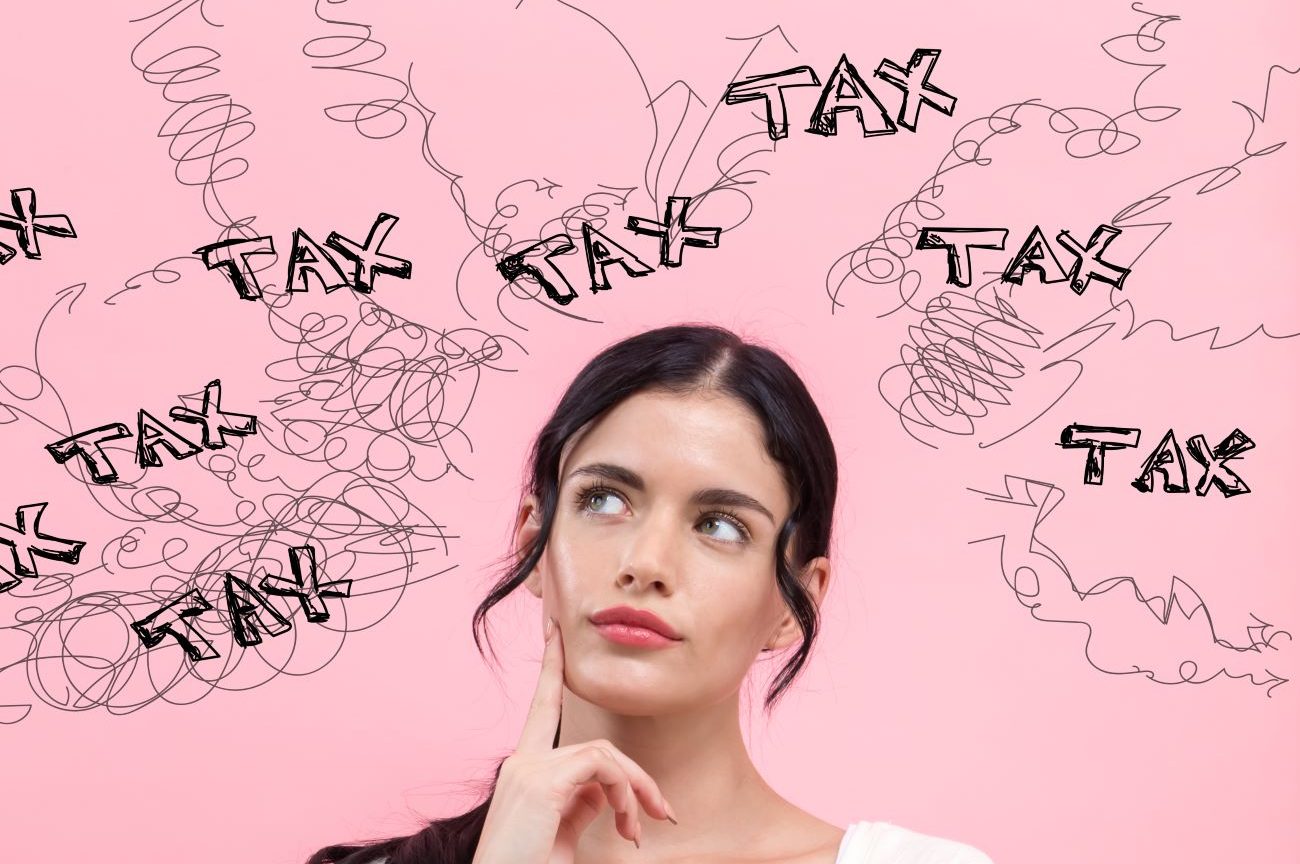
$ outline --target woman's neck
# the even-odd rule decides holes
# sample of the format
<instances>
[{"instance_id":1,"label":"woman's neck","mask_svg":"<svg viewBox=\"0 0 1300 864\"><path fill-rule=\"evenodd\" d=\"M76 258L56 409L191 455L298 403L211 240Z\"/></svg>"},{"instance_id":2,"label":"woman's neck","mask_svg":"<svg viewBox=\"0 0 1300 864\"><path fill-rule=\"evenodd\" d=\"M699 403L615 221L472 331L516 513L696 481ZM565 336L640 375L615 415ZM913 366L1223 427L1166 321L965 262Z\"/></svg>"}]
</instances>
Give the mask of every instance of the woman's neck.
<instances>
[{"instance_id":1,"label":"woman's neck","mask_svg":"<svg viewBox=\"0 0 1300 864\"><path fill-rule=\"evenodd\" d=\"M566 688L563 697L559 747L604 737L649 774L672 806L680 823L676 825L641 812L642 850L711 852L725 850L727 839L762 827L762 816L783 802L757 772L740 733L738 697L686 712L651 716L618 715L580 698ZM583 835L580 849L593 860L615 860L622 855L602 858L600 852L621 851L632 845L615 830L613 811L607 807Z\"/></svg>"}]
</instances>

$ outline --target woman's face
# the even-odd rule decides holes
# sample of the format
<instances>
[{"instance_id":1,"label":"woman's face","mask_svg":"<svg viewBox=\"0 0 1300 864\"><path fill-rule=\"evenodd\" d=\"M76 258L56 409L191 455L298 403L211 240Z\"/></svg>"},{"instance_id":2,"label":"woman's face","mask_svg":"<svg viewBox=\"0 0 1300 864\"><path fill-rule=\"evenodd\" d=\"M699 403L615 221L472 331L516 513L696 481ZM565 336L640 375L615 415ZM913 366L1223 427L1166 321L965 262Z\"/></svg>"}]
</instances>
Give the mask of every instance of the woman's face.
<instances>
[{"instance_id":1,"label":"woman's face","mask_svg":"<svg viewBox=\"0 0 1300 864\"><path fill-rule=\"evenodd\" d=\"M554 615L564 637L566 685L579 696L620 714L659 714L711 704L735 694L760 650L783 647L803 637L777 589L774 548L777 532L792 507L779 466L766 454L760 423L740 401L710 391L683 395L644 390L618 404L595 423L571 438L561 459L556 513L547 548L525 584L543 600L543 616ZM621 605L652 611L676 630L681 639L658 649L611 642L589 619L598 610ZM530 541L540 528L536 498L525 498L515 542ZM805 582L819 603L828 575L826 558L817 558L804 569ZM709 490L727 490L728 502L691 500Z\"/></svg>"}]
</instances>

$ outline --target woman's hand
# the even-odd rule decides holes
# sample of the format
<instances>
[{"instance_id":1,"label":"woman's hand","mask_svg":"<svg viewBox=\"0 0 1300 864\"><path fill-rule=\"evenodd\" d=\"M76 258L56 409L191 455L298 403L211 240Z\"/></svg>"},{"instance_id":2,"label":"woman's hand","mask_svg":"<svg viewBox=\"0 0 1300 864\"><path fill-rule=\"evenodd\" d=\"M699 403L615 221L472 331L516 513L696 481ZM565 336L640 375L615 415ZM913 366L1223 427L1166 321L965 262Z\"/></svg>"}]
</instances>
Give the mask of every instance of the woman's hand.
<instances>
[{"instance_id":1,"label":"woman's hand","mask_svg":"<svg viewBox=\"0 0 1300 864\"><path fill-rule=\"evenodd\" d=\"M676 821L656 783L641 767L607 740L599 739L551 749L560 717L564 665L563 642L558 626L548 619L548 635L536 690L516 751L504 760L472 864L572 864L579 837L608 804L614 809L617 832L639 846L641 831L637 801L652 816Z\"/></svg>"}]
</instances>

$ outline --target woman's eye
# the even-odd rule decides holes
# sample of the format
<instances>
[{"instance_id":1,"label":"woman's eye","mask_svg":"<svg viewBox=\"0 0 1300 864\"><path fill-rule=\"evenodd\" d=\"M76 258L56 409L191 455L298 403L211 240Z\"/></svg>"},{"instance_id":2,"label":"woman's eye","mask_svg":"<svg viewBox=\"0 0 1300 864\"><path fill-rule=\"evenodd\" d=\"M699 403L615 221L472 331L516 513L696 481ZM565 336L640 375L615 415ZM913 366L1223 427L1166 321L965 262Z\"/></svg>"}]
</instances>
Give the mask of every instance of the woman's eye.
<instances>
[{"instance_id":1,"label":"woman's eye","mask_svg":"<svg viewBox=\"0 0 1300 864\"><path fill-rule=\"evenodd\" d=\"M620 499L613 493L606 491L595 491L586 495L584 500L589 505L596 501L595 509L589 508L594 512L608 514L618 511L609 511L600 509L603 504L607 501L619 501Z\"/></svg>"},{"instance_id":2,"label":"woman's eye","mask_svg":"<svg viewBox=\"0 0 1300 864\"><path fill-rule=\"evenodd\" d=\"M594 487L578 491L578 508L589 513L601 515L618 515L617 505L623 503L621 496L613 490ZM719 514L705 515L700 524L706 526L706 530L712 529L709 535L728 543L745 543L749 538L749 534L736 517ZM614 509L604 509L610 502L617 502ZM721 533L716 532L721 528Z\"/></svg>"},{"instance_id":3,"label":"woman's eye","mask_svg":"<svg viewBox=\"0 0 1300 864\"><path fill-rule=\"evenodd\" d=\"M729 536L725 533L718 535L713 535L727 542L741 542L745 540L745 534L737 526L727 519L715 516L709 516L704 519L702 524L707 526L712 525L718 526L730 532L731 536Z\"/></svg>"}]
</instances>

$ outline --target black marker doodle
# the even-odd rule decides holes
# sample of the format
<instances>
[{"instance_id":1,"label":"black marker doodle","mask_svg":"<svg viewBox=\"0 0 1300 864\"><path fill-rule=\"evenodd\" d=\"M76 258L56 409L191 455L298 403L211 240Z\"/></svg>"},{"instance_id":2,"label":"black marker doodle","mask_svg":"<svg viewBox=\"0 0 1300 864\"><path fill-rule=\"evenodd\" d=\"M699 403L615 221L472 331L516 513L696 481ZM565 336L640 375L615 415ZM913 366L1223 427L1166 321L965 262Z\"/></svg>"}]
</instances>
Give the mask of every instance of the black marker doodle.
<instances>
[{"instance_id":1,"label":"black marker doodle","mask_svg":"<svg viewBox=\"0 0 1300 864\"><path fill-rule=\"evenodd\" d=\"M485 373L517 368L513 342L472 328L438 330L401 318L356 291L328 317L292 305L307 300L298 293L277 293L258 263L270 330L288 349L266 368L270 379L288 384L265 419L234 413L224 406L220 381L188 396L167 416L197 442L204 431L207 442L191 463L203 469L182 479L217 481L227 495L194 494L154 483L146 465L106 486L77 471L96 504L116 519L136 524L103 547L99 564L71 574L45 574L14 589L33 598L0 633L26 642L18 656L0 658L0 671L23 667L36 696L51 706L77 711L105 706L112 714L137 710L159 699L190 703L225 684L238 667L241 690L282 674L308 674L333 659L348 634L382 619L408 588L459 566L445 560L456 537L412 502L398 481L423 485L454 474L470 480L459 465L470 438L462 427ZM9 367L0 379L0 410L66 436L72 425L61 397L39 369L47 333L75 316L85 285L63 291L39 325L31 367ZM347 585L350 600L312 628L285 629L279 619L320 617L320 599ZM98 575L148 577L147 590L78 590L79 580ZM155 615L148 633L173 631L184 637L145 646L133 624ZM0 722L16 722L29 714L30 706L3 706ZM251 682L238 656L258 651L258 673ZM111 306L137 299L141 287L106 299ZM96 632L90 646L71 641L89 628ZM291 553L310 545L313 559ZM114 627L128 640L110 639Z\"/></svg>"},{"instance_id":2,"label":"black marker doodle","mask_svg":"<svg viewBox=\"0 0 1300 864\"><path fill-rule=\"evenodd\" d=\"M838 114L848 112L854 114L864 137L896 134L898 124L915 133L921 108L926 105L950 117L954 112L957 99L930 83L929 78L941 52L937 49L916 49L905 68L888 59L883 58L873 75L901 91L902 99L897 114L897 125L873 91L845 54L839 58L816 103L805 131L824 136L835 136L838 131ZM765 106L768 135L774 141L788 136L787 110L784 99L786 89L822 85L813 69L804 65L773 73L756 75L733 81L725 91L723 100L728 106L761 99Z\"/></svg>"},{"instance_id":3,"label":"black marker doodle","mask_svg":"<svg viewBox=\"0 0 1300 864\"><path fill-rule=\"evenodd\" d=\"M1290 152L1294 160L1295 150L1285 151L1288 140L1277 140L1286 128L1284 114L1282 122L1270 123L1268 105L1275 83L1275 75L1291 76L1292 80L1282 79L1282 83L1294 90L1300 70L1272 64L1268 69L1259 112L1240 100L1232 101L1246 112L1251 127L1241 146L1242 155L1233 161L1194 173L1166 185L1121 208L1110 220L1113 225L1150 235L1150 240L1133 256L1133 263L1141 259L1157 241L1174 227L1177 217L1191 207L1206 207L1202 197L1226 188L1246 174L1244 168L1252 166L1259 171L1261 159L1283 152ZM1162 317L1142 317L1133 309L1135 324L1121 338L1127 338L1148 325L1163 323L1173 341L1210 335L1208 349L1215 350L1235 346L1259 334L1271 339L1289 339L1300 335L1300 325L1289 331L1273 333L1262 320L1238 338L1220 343L1225 325L1217 324L1178 335L1172 322ZM1129 304L1128 300L1117 302L1112 296L1112 305L1117 308ZM1288 165L1279 165L1280 176L1287 176ZM1294 176L1294 162L1290 166L1290 176ZM1282 188L1290 187L1283 181Z\"/></svg>"},{"instance_id":4,"label":"black marker doodle","mask_svg":"<svg viewBox=\"0 0 1300 864\"><path fill-rule=\"evenodd\" d=\"M85 542L69 540L40 532L40 521L49 502L36 503L17 507L15 522L12 526L0 520L0 547L7 547L13 565L8 567L0 557L0 593L12 590L19 584L22 576L37 576L35 556L68 563L77 563Z\"/></svg>"},{"instance_id":5,"label":"black marker doodle","mask_svg":"<svg viewBox=\"0 0 1300 864\"><path fill-rule=\"evenodd\" d=\"M327 237L326 246L335 250L352 265L352 273L349 277L327 249L318 244L300 228L295 230L289 264L287 291L308 291L308 276L313 277L324 286L326 294L346 285L359 293L372 293L376 276L382 273L405 279L410 279L412 268L411 261L380 252L380 247L398 220L396 216L381 212L372 225L364 243L358 243L335 231ZM250 255L276 255L272 237L230 238L194 249L209 270L220 268L231 279L241 299L256 300L262 297L262 289L248 260ZM327 283L319 268L327 263L335 278Z\"/></svg>"},{"instance_id":6,"label":"black marker doodle","mask_svg":"<svg viewBox=\"0 0 1300 864\"><path fill-rule=\"evenodd\" d=\"M512 283L522 277L530 278L544 289L549 299L559 305L566 305L578 296L565 274L553 261L552 257L573 253L576 247L566 234L556 234L528 246L523 249L505 256L498 262L497 267L502 276ZM551 273L567 289L563 294L558 291L555 284L539 266L526 260L531 257L539 258Z\"/></svg>"},{"instance_id":7,"label":"black marker doodle","mask_svg":"<svg viewBox=\"0 0 1300 864\"><path fill-rule=\"evenodd\" d=\"M136 463L142 467L156 467L163 463L159 448L167 450L175 460L183 460L195 456L204 449L219 449L227 445L226 435L239 436L255 434L257 430L257 417L220 410L220 380L213 380L205 387L202 408L197 412L182 406L173 407L169 415L174 421L198 424L202 429L202 444L197 444L187 439L143 408L139 409L136 430ZM46 449L60 465L80 456L95 483L110 484L119 480L118 472L101 445L109 441L133 436L124 423L113 423L71 435L47 445ZM212 436L212 423L217 422L217 437Z\"/></svg>"},{"instance_id":8,"label":"black marker doodle","mask_svg":"<svg viewBox=\"0 0 1300 864\"><path fill-rule=\"evenodd\" d=\"M286 286L287 292L305 292L310 290L310 279L314 279L327 295L338 289L348 287L352 284L332 254L318 243L303 229L297 228L294 232L289 264L289 270ZM322 268L328 268L328 275L321 272Z\"/></svg>"},{"instance_id":9,"label":"black marker doodle","mask_svg":"<svg viewBox=\"0 0 1300 864\"><path fill-rule=\"evenodd\" d=\"M1135 84L1130 98L1132 109L1113 116L1097 109L1082 107L1054 108L1037 99L1009 103L962 126L953 137L951 146L931 175L923 181L912 196L889 209L880 234L837 259L827 272L826 286L832 313L842 304L838 297L850 279L876 286L897 285L900 303L877 316L885 317L907 307L920 288L921 274L905 265L920 229L919 220L930 222L943 218L945 211L935 202L954 181L943 176L967 167L991 165L989 146L997 137L1015 133L1026 125L1016 116L1023 112L1045 112L1048 130L1065 138L1065 150L1071 157L1080 159L1121 155L1139 146L1142 139L1126 127L1133 118L1149 123L1165 122L1182 110L1175 106L1138 103L1143 86L1164 68L1164 63L1130 61L1112 52L1111 43L1127 43L1127 47L1148 55L1160 52L1167 45L1158 32L1179 16L1156 14L1134 7L1134 11L1146 18L1137 31L1117 36L1100 43L1104 53L1121 63L1150 70Z\"/></svg>"},{"instance_id":10,"label":"black marker doodle","mask_svg":"<svg viewBox=\"0 0 1300 864\"><path fill-rule=\"evenodd\" d=\"M145 646L152 648L170 636L180 645L189 659L195 662L204 659L212 659L220 656L210 642L201 635L192 619L212 610L213 606L196 591L191 591L167 604L139 621L133 621L130 625Z\"/></svg>"},{"instance_id":11,"label":"black marker doodle","mask_svg":"<svg viewBox=\"0 0 1300 864\"><path fill-rule=\"evenodd\" d=\"M687 217L692 199L687 196L668 196L663 222L636 216L628 217L627 228L637 234L660 237L659 261L662 266L681 267L683 246L717 248L722 228L687 225ZM554 302L565 306L577 296L570 282L552 258L574 252L574 243L564 234L557 234L505 256L495 267L508 280L527 278L540 284ZM654 268L589 221L582 221L581 227L590 291L594 293L611 289L607 274L607 267L618 263L629 277L642 277L654 272ZM529 256L541 259L566 287L567 292L561 295L554 284L538 266L525 260Z\"/></svg>"},{"instance_id":12,"label":"black marker doodle","mask_svg":"<svg viewBox=\"0 0 1300 864\"><path fill-rule=\"evenodd\" d=\"M352 580L346 579L323 582L319 580L314 549L310 545L289 548L289 557L292 579L281 577L264 577L259 584L263 590L276 595L296 598L307 620L313 623L319 623L329 620L331 614L323 599L329 597L342 598L350 596Z\"/></svg>"},{"instance_id":13,"label":"black marker doodle","mask_svg":"<svg viewBox=\"0 0 1300 864\"><path fill-rule=\"evenodd\" d=\"M745 188L767 173L749 165L758 154L774 151L764 132L744 132L709 150L703 144L714 123L721 101L709 106L685 81L675 81L657 95L651 92L635 59L611 28L592 14L562 0L556 6L596 26L628 61L640 88L629 97L645 107L653 132L642 174L643 185L614 186L597 183L583 193L580 189L572 206L560 207L552 202L563 185L541 176L510 182L496 194L487 217L473 213L459 175L435 155L434 112L413 92L414 63L400 65L404 77L384 73L380 63L388 47L375 37L372 25L324 15L322 8L343 5L316 0L315 17L338 31L309 40L302 49L317 69L345 72L385 86L385 95L368 100L327 106L324 114L334 121L351 124L366 138L379 139L397 136L413 119L420 128L420 156L448 185L449 194L475 240L456 275L456 296L461 309L474 321L477 317L464 301L461 278L476 253L490 259L494 270L505 278L496 295L496 311L509 323L524 330L503 303L506 290L519 299L537 301L545 310L590 323L600 322L562 309L577 296L570 279L562 274L552 257L574 253L584 222L603 234L613 210L626 210L629 194L642 188L655 211L662 212L664 196L678 196L688 169L709 153L716 167L716 177L697 186L690 206L727 200L733 192L746 212L733 223L717 225L721 234L744 222L753 203ZM730 79L735 79L762 45L775 34L793 51L798 51L778 25L754 36L727 37L729 41L750 43ZM522 229L517 226L532 204L549 209L534 228ZM698 115L704 116L697 135L688 135L687 120ZM665 166L683 150L680 170L669 176ZM680 115L670 113L679 103Z\"/></svg>"},{"instance_id":14,"label":"black marker doodle","mask_svg":"<svg viewBox=\"0 0 1300 864\"><path fill-rule=\"evenodd\" d=\"M1031 271L1037 272L1040 284L1051 284L1069 279L1069 277L1043 233L1040 226L1036 225L1002 273L1001 280L1008 283L1022 286L1025 275Z\"/></svg>"},{"instance_id":15,"label":"black marker doodle","mask_svg":"<svg viewBox=\"0 0 1300 864\"><path fill-rule=\"evenodd\" d=\"M653 272L654 268L637 257L633 251L623 246L589 223L583 223L582 232L585 254L590 283L590 290L594 292L611 289L607 274L607 268L614 263L620 265L628 276L641 277Z\"/></svg>"},{"instance_id":16,"label":"black marker doodle","mask_svg":"<svg viewBox=\"0 0 1300 864\"><path fill-rule=\"evenodd\" d=\"M34 259L42 258L37 235L42 234L58 237L77 237L69 217L61 214L37 214L35 189L24 187L10 190L10 199L14 213L0 212L0 229L15 232L18 244L27 258ZM4 265L17 254L17 250L0 241L0 265Z\"/></svg>"},{"instance_id":17,"label":"black marker doodle","mask_svg":"<svg viewBox=\"0 0 1300 864\"><path fill-rule=\"evenodd\" d=\"M1251 491L1242 478L1226 465L1227 460L1238 458L1241 453L1254 448L1255 443L1239 429L1235 429L1211 451L1204 437L1198 434L1187 440L1188 448L1194 458L1205 470L1196 485L1196 495L1204 497L1212 484L1227 498ZM1171 428L1142 465L1139 476L1130 483L1141 492L1149 492L1153 490L1152 475L1157 472L1161 473L1163 492L1184 493L1188 492L1186 462ZM1170 472L1173 465L1177 465L1177 474Z\"/></svg>"},{"instance_id":18,"label":"black marker doodle","mask_svg":"<svg viewBox=\"0 0 1300 864\"><path fill-rule=\"evenodd\" d=\"M1195 487L1197 496L1204 497L1212 484L1227 498L1250 492L1249 485L1225 463L1256 447L1255 442L1239 429L1235 429L1211 450L1204 436L1199 434L1187 439L1188 450L1204 470ZM1141 432L1139 428L1093 426L1074 423L1062 429L1058 446L1069 449L1084 448L1088 450L1083 481L1090 485L1102 485L1104 478L1104 453L1108 450L1132 448L1138 445ZM1151 492L1155 488L1152 479L1155 472L1162 475L1161 489L1167 493L1185 493L1189 491L1186 462L1172 427L1143 462L1137 478L1130 482L1132 486L1142 492Z\"/></svg>"},{"instance_id":19,"label":"black marker doodle","mask_svg":"<svg viewBox=\"0 0 1300 864\"><path fill-rule=\"evenodd\" d=\"M198 628L198 616L215 608L199 591L192 589L181 596L167 602L154 612L130 624L143 644L150 648L157 646L168 636L173 638L192 662L218 658L220 653ZM309 622L321 623L331 619L325 598L342 598L351 596L352 579L345 579L323 582L319 580L314 549L309 545L288 548L292 579L279 576L264 576L257 585L268 594L296 598ZM224 576L224 594L235 640L241 647L251 647L262 642L259 630L265 630L269 636L279 636L293 628L289 618L277 611L264 596L245 581L228 572Z\"/></svg>"},{"instance_id":20,"label":"black marker doodle","mask_svg":"<svg viewBox=\"0 0 1300 864\"><path fill-rule=\"evenodd\" d=\"M1096 229L1084 247L1064 229L1057 234L1058 241L1075 260L1068 273L1063 272L1060 262L1045 241L1040 227L1036 226L1002 274L1003 281L1021 285L1026 271L1035 269L1044 283L1068 281L1075 294L1081 294L1094 279L1121 289L1130 269L1101 260L1101 255L1121 230L1104 224ZM968 288L972 277L970 248L1003 250L1008 229L928 226L921 229L916 246L917 250L947 249L948 272L946 283ZM1052 272L1049 278L1044 260L1052 261Z\"/></svg>"},{"instance_id":21,"label":"black marker doodle","mask_svg":"<svg viewBox=\"0 0 1300 864\"><path fill-rule=\"evenodd\" d=\"M682 263L682 249L687 245L702 248L718 248L721 228L691 226L686 224L687 211L691 198L682 196L669 196L662 222L640 217L629 217L627 228L635 233L660 237L660 265L670 267L679 267Z\"/></svg>"},{"instance_id":22,"label":"black marker doodle","mask_svg":"<svg viewBox=\"0 0 1300 864\"><path fill-rule=\"evenodd\" d=\"M774 141L787 137L789 124L783 91L788 88L812 86L819 86L820 82L812 68L808 66L799 66L780 72L750 76L729 85L724 95L725 104L732 105L760 99L764 102L769 137Z\"/></svg>"},{"instance_id":23,"label":"black marker doodle","mask_svg":"<svg viewBox=\"0 0 1300 864\"><path fill-rule=\"evenodd\" d=\"M354 264L350 285L360 293L371 293L374 280L378 274L387 274L403 279L409 279L411 275L411 261L379 252L380 247L398 220L396 216L381 212L371 228L363 244L359 244L333 230L327 238L326 245L335 249Z\"/></svg>"},{"instance_id":24,"label":"black marker doodle","mask_svg":"<svg viewBox=\"0 0 1300 864\"><path fill-rule=\"evenodd\" d=\"M842 54L827 81L812 112L806 132L828 137L838 135L838 117L840 113L853 113L864 137L896 134L897 127L882 104L848 59L847 54ZM879 124L871 123L872 119L878 120Z\"/></svg>"},{"instance_id":25,"label":"black marker doodle","mask_svg":"<svg viewBox=\"0 0 1300 864\"><path fill-rule=\"evenodd\" d=\"M1051 483L1008 474L1004 476L1005 494L968 488L996 506L1020 508L999 514L1009 525L1004 533L970 540L969 544L997 541L1003 580L1037 621L1085 625L1088 636L1082 640L1086 662L1102 673L1120 675L1141 674L1159 684L1205 684L1222 675L1266 687L1266 695L1291 680L1272 671L1279 648L1273 644L1280 635L1291 641L1291 635L1251 614L1256 624L1245 626L1245 644L1235 644L1218 636L1207 605L1190 584L1173 575L1167 596L1144 597L1132 577L1112 577L1083 590L1062 559L1040 536L1051 513L1065 499L1065 493Z\"/></svg>"},{"instance_id":26,"label":"black marker doodle","mask_svg":"<svg viewBox=\"0 0 1300 864\"><path fill-rule=\"evenodd\" d=\"M83 711L105 705L113 714L134 711L159 699L188 703L221 686L221 678L235 673L234 661L223 670L178 663L170 677L165 668L169 658L185 661L186 652L144 647L130 625L182 597L189 599L172 607L177 632L198 631L220 656L222 640L255 647L246 592L233 583L241 603L230 604L231 577L253 586L265 575L261 590L312 584L321 596L351 576L354 613L372 620L399 599L409 586L449 571L452 567L414 569L418 559L446 547L448 536L395 486L380 478L332 468L298 490L284 483L281 469L262 475L268 464L266 454L245 449L261 438L237 436L222 448L201 453L196 461L229 490L232 516L213 518L212 495L204 494L202 509L181 492L148 482L148 467L122 485L105 487L85 481L96 502L113 517L137 523L105 544L96 562L74 574L50 574L24 581L7 596L28 598L29 605L14 610L12 626L0 625L6 649L20 639L28 646L16 656L0 657L0 671L26 666L26 676L39 699L54 707ZM8 367L0 383L0 407L16 418L27 418L52 428L69 426L58 392L39 372L37 368ZM336 655L339 648L296 655L290 644L263 658L255 680L242 670L240 690L281 673L307 674ZM149 589L138 591L103 590L77 593L78 582L105 574L119 584L129 576L149 576ZM191 407L193 423L206 412L212 430L241 425L218 417L219 392L210 385L204 392L210 411ZM206 604L232 619L229 625L181 617L182 610ZM354 623L332 621L313 630L340 643ZM151 523L201 535L199 544L176 534L162 539L145 529ZM0 706L0 723L18 722L30 713L30 706ZM322 458L356 462L331 441ZM313 546L314 559L294 558L291 548ZM78 295L64 292L55 305L71 307ZM333 580L324 584L313 576L312 563ZM275 612L287 621L297 614L288 606ZM285 560L294 572L292 578L282 576ZM110 639L115 626L128 641ZM208 547L207 555L194 561L193 552ZM94 637L89 643L78 635L90 630ZM276 616L268 613L259 620L274 623Z\"/></svg>"},{"instance_id":27,"label":"black marker doodle","mask_svg":"<svg viewBox=\"0 0 1300 864\"><path fill-rule=\"evenodd\" d=\"M200 408L196 410L181 406L171 407L169 415L172 420L201 426L201 447L215 450L228 446L227 436L240 436L256 434L258 421L255 416L222 410L221 402L221 383L218 378L207 384L204 389Z\"/></svg>"},{"instance_id":28,"label":"black marker doodle","mask_svg":"<svg viewBox=\"0 0 1300 864\"><path fill-rule=\"evenodd\" d=\"M1059 444L1062 448L1073 449L1083 448L1088 450L1085 462L1084 483L1092 485L1101 485L1104 479L1105 451L1136 447L1139 443L1141 430L1137 428L1092 426L1075 423L1065 427L1061 432Z\"/></svg>"},{"instance_id":29,"label":"black marker doodle","mask_svg":"<svg viewBox=\"0 0 1300 864\"><path fill-rule=\"evenodd\" d=\"M1121 233L1120 229L1104 224L1098 227L1088 240L1086 247L1082 246L1065 230L1058 233L1058 240L1076 260L1066 278L1075 294L1082 294L1093 280L1114 286L1116 290L1122 289L1124 281L1130 273L1130 269L1101 260L1100 256L1112 240Z\"/></svg>"},{"instance_id":30,"label":"black marker doodle","mask_svg":"<svg viewBox=\"0 0 1300 864\"><path fill-rule=\"evenodd\" d=\"M917 244L917 250L946 249L948 270L947 283L967 287L971 284L970 248L1002 250L1009 230L999 228L941 227L926 227L921 230Z\"/></svg>"},{"instance_id":31,"label":"black marker doodle","mask_svg":"<svg viewBox=\"0 0 1300 864\"><path fill-rule=\"evenodd\" d=\"M878 289L892 287L896 303L880 292L871 296L892 303L875 316L882 319L905 309L922 314L922 320L908 327L909 342L900 347L901 362L882 373L877 388L911 438L937 449L931 438L976 435L977 420L994 414L996 406L1013 407L1010 398L1015 382L1051 372L1049 397L1019 412L1028 417L1003 416L1002 427L982 437L977 446L989 448L1021 432L1062 399L1082 375L1083 363L1074 358L1116 326L1122 340L1135 334L1133 303L1110 296L1111 308L1054 340L1020 317L997 283L1021 284L1025 270L1036 269L1044 282L1059 281L1063 270L1039 230L1033 233L1000 278L971 294L946 291L929 300L919 299L923 283L920 271L908 265L923 223L935 223L946 215L937 200L954 181L946 175L958 169L992 164L990 144L1025 127L1020 114L1044 112L1048 130L1064 137L1066 154L1079 159L1121 155L1141 145L1141 138L1130 128L1133 119L1159 124L1180 112L1178 106L1147 104L1139 98L1143 87L1165 67L1161 62L1132 62L1112 52L1111 44L1125 42L1138 51L1153 55L1166 47L1158 31L1177 17L1146 12L1134 6L1147 20L1137 31L1102 42L1103 51L1120 62L1148 69L1132 91L1132 109L1115 116L1088 107L1053 108L1036 99L1008 104L961 127L937 168L909 198L889 209L880 234L837 259L827 272L826 287L833 315L844 287L853 281ZM1137 219L1169 201L1171 190L1183 186L1199 195L1222 187L1241 172L1236 165L1197 174L1129 206L1108 221L1113 229L1149 227ZM1122 277L1118 271L1101 268L1099 274L1080 256L1067 277L1077 294L1090 277ZM1252 150L1247 142L1245 161L1277 151L1279 144ZM1300 332L1275 336L1261 325L1241 340L1209 348L1230 347L1259 331L1272 338L1291 338ZM1141 256L1141 250L1124 264L1131 268ZM1102 245L1106 238L1095 233L1091 244ZM1210 333L1217 339L1218 326L1191 335ZM1259 115L1250 109L1253 133Z\"/></svg>"},{"instance_id":32,"label":"black marker doodle","mask_svg":"<svg viewBox=\"0 0 1300 864\"><path fill-rule=\"evenodd\" d=\"M916 49L905 69L890 60L884 58L875 71L875 75L899 88L904 95L896 118L899 125L915 133L921 107L926 104L947 116L953 116L957 99L930 83L929 78L941 52L936 49Z\"/></svg>"},{"instance_id":33,"label":"black marker doodle","mask_svg":"<svg viewBox=\"0 0 1300 864\"><path fill-rule=\"evenodd\" d=\"M249 119L251 110L235 102L229 93L207 93L190 96L194 84L219 74L220 52L206 45L190 44L161 51L142 65L140 56L155 37L186 38L178 34L190 19L181 17L193 9L203 24L213 28L221 26L208 19L204 0L173 0L159 10L143 17L129 20L132 24L166 15L165 19L133 46L130 56L132 65L148 83L161 86L162 99L177 106L158 130L157 136L169 139L168 155L176 163L174 175L182 185L200 187L203 206L208 218L227 232L234 230L251 232L255 217L233 218L228 214L219 194L219 185L235 180L247 173L250 164L245 158L227 155L253 134L255 126Z\"/></svg>"},{"instance_id":34,"label":"black marker doodle","mask_svg":"<svg viewBox=\"0 0 1300 864\"><path fill-rule=\"evenodd\" d=\"M247 300L257 300L263 295L255 275L249 264L248 257L254 255L275 255L274 240L269 237L231 238L206 245L194 250L194 254L200 255L202 262L209 270L220 269L229 277L236 288L239 298Z\"/></svg>"}]
</instances>

